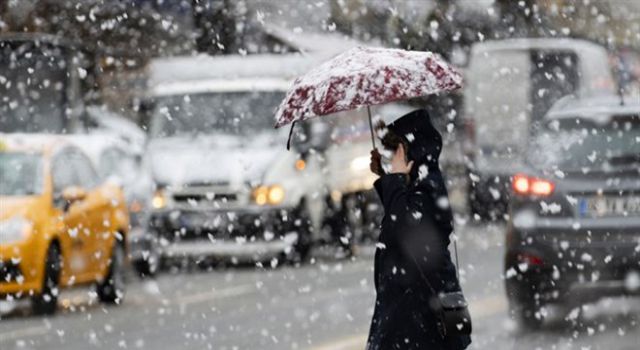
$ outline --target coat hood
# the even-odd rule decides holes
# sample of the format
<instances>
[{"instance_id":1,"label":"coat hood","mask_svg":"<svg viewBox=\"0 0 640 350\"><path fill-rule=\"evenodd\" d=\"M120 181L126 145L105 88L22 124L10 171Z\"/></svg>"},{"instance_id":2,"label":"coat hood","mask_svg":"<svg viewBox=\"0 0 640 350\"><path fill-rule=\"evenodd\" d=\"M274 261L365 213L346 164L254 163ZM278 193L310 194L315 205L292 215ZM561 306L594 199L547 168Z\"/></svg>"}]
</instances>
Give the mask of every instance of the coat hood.
<instances>
[{"instance_id":1,"label":"coat hood","mask_svg":"<svg viewBox=\"0 0 640 350\"><path fill-rule=\"evenodd\" d=\"M423 109L419 109L404 115L386 127L399 136L404 138L409 146L409 151L407 155L409 161L413 161L414 163L410 176L412 180L425 178L430 173L439 172L439 157L443 146L441 134L435 128L427 111Z\"/></svg>"}]
</instances>

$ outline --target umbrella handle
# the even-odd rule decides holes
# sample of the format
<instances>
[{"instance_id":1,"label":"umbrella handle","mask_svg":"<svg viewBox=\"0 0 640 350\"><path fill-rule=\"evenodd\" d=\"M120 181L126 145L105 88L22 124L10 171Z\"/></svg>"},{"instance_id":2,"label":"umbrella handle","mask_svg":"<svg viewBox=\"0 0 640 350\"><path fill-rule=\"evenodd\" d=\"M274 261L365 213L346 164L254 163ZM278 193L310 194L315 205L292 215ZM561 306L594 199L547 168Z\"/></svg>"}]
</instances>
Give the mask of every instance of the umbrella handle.
<instances>
[{"instance_id":1,"label":"umbrella handle","mask_svg":"<svg viewBox=\"0 0 640 350\"><path fill-rule=\"evenodd\" d=\"M370 106L367 106L368 118L370 129L372 144L374 150L376 148L374 132L373 127L372 118L370 108Z\"/></svg>"},{"instance_id":2,"label":"umbrella handle","mask_svg":"<svg viewBox=\"0 0 640 350\"><path fill-rule=\"evenodd\" d=\"M297 121L293 121L291 125L291 127L289 133L286 148L288 152L290 150L291 142L291 141L293 134L294 127Z\"/></svg>"}]
</instances>

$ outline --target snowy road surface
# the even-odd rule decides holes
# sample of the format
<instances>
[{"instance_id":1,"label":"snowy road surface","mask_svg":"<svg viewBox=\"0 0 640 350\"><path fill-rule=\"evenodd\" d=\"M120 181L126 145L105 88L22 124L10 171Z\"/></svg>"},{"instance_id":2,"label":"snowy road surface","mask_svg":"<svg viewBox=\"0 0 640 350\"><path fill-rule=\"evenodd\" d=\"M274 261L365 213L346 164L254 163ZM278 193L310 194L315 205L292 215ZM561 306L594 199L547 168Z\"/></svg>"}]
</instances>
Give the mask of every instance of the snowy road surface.
<instances>
[{"instance_id":1,"label":"snowy road surface","mask_svg":"<svg viewBox=\"0 0 640 350\"><path fill-rule=\"evenodd\" d=\"M59 302L59 314L51 318L31 316L26 309L19 307L0 321L0 349L214 349L218 350L247 349L363 349L374 300L372 278L373 248L364 248L356 261L337 260L321 257L313 264L299 268L283 267L267 270L250 267L215 269L209 272L197 270L162 274L156 280L142 281L135 279L130 283L125 302L120 306L106 307L94 301L86 290L66 291ZM636 349L640 340L640 307L637 299L605 301L590 307L585 313L584 326L577 328L554 323L537 333L523 333L509 320L501 277L502 243L502 228L498 226L469 226L459 230L464 289L471 304L471 311L474 318L474 349Z\"/></svg>"}]
</instances>

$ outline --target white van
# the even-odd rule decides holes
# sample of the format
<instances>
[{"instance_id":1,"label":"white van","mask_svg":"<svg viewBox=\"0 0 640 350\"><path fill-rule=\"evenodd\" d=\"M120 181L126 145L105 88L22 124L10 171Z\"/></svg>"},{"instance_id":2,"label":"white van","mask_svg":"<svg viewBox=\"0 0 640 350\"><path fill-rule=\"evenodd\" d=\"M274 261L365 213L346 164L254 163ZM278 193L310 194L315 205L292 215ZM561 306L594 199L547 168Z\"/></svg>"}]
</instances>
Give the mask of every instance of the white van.
<instances>
[{"instance_id":1,"label":"white van","mask_svg":"<svg viewBox=\"0 0 640 350\"><path fill-rule=\"evenodd\" d=\"M614 81L605 48L596 44L582 40L570 39L514 39L477 43L472 47L468 69L466 71L464 97L464 116L467 127L467 143L466 152L469 159L470 183L468 194L471 212L485 218L492 217L505 213L510 185L510 177L514 169L521 165L527 142L537 125L555 101L566 95L586 96L615 93Z\"/></svg>"},{"instance_id":2,"label":"white van","mask_svg":"<svg viewBox=\"0 0 640 350\"><path fill-rule=\"evenodd\" d=\"M156 187L152 204L151 227L160 236L163 258L209 257L229 259L233 262L246 261L263 261L274 258L305 259L313 243L321 241L326 221L328 195L323 152L329 143L329 129L320 119L296 124L292 151L285 150L289 128L275 129L275 110L294 78L327 57L293 55L208 56L164 58L152 61L148 68L149 84L144 106L148 117L149 135L147 158Z\"/></svg>"}]
</instances>

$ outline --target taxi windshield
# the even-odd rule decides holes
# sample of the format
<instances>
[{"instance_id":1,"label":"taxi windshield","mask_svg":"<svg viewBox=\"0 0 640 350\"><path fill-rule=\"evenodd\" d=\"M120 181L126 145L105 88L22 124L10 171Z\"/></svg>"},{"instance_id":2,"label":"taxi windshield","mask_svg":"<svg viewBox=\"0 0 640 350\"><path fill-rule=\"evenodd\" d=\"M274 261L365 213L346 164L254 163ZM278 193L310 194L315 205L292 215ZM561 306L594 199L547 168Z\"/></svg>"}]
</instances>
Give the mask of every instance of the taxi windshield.
<instances>
[{"instance_id":1,"label":"taxi windshield","mask_svg":"<svg viewBox=\"0 0 640 350\"><path fill-rule=\"evenodd\" d=\"M0 196L26 196L37 195L42 192L42 158L39 154L12 152L0 152Z\"/></svg>"}]
</instances>

